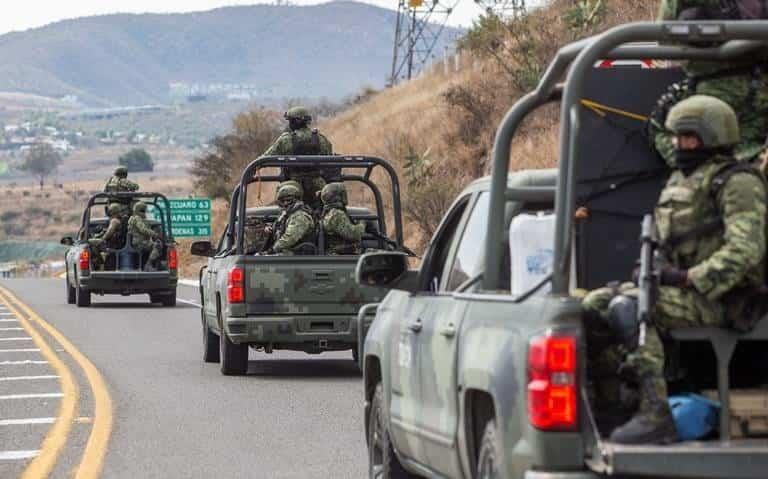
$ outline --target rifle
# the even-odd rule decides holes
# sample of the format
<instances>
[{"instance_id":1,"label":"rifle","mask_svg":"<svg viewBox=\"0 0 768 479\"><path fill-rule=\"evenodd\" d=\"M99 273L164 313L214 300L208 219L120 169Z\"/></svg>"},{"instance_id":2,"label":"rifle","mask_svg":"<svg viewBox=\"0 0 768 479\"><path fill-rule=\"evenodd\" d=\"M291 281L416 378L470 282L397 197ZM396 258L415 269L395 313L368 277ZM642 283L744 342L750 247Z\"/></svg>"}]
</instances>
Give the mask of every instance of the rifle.
<instances>
[{"instance_id":1,"label":"rifle","mask_svg":"<svg viewBox=\"0 0 768 479\"><path fill-rule=\"evenodd\" d=\"M365 234L369 234L375 238L383 241L387 244L395 248L400 250L413 257L420 258L418 255L405 245L399 245L398 243L383 235L377 231L370 230L365 232Z\"/></svg>"},{"instance_id":2,"label":"rifle","mask_svg":"<svg viewBox=\"0 0 768 479\"><path fill-rule=\"evenodd\" d=\"M655 234L654 222L652 215L645 215L642 222L641 233L641 237L640 268L638 280L639 285L638 304L638 312L637 310L639 329L638 342L639 346L643 346L645 341L647 326L652 320L653 310L658 290L659 280L659 273L655 266L656 256L656 252L658 244Z\"/></svg>"}]
</instances>

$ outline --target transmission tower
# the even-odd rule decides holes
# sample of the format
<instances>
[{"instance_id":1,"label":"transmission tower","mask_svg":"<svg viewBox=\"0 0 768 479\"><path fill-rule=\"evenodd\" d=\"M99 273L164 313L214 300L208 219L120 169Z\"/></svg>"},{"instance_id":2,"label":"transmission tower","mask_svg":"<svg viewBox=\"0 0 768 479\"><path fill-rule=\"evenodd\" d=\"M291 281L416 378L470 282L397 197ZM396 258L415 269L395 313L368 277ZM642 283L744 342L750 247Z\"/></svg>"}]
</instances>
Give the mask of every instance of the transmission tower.
<instances>
[{"instance_id":1,"label":"transmission tower","mask_svg":"<svg viewBox=\"0 0 768 479\"><path fill-rule=\"evenodd\" d=\"M490 15L495 15L501 17L518 16L524 12L526 7L525 0L474 0L477 5Z\"/></svg>"},{"instance_id":2,"label":"transmission tower","mask_svg":"<svg viewBox=\"0 0 768 479\"><path fill-rule=\"evenodd\" d=\"M459 0L399 0L395 34L392 67L389 82L390 86L404 79L410 79L421 71L433 57L433 52L444 29L448 18Z\"/></svg>"}]
</instances>

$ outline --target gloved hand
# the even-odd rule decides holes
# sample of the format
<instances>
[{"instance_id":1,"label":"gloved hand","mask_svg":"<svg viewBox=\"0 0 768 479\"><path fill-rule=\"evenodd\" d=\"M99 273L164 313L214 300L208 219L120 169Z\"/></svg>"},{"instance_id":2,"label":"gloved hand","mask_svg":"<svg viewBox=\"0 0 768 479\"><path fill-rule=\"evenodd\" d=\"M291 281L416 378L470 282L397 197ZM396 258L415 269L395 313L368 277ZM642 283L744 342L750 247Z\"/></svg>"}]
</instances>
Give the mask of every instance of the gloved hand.
<instances>
[{"instance_id":1,"label":"gloved hand","mask_svg":"<svg viewBox=\"0 0 768 479\"><path fill-rule=\"evenodd\" d=\"M688 270L680 269L670 266L664 266L661 271L660 278L660 285L665 286L684 287L689 284L688 274Z\"/></svg>"}]
</instances>

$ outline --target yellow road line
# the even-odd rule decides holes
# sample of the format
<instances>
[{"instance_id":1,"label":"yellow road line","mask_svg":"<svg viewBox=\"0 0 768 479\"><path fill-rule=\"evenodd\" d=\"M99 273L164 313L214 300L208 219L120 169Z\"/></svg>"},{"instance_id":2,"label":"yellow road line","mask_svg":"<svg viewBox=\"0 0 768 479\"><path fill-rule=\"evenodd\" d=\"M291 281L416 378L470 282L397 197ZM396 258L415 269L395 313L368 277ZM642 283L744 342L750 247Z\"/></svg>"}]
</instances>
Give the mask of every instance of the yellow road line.
<instances>
[{"instance_id":1,"label":"yellow road line","mask_svg":"<svg viewBox=\"0 0 768 479\"><path fill-rule=\"evenodd\" d=\"M52 471L65 445L76 414L79 394L78 387L70 370L47 343L42 336L9 300L4 296L0 296L2 301L15 316L39 348L40 352L49 363L59 376L59 381L63 395L55 421L47 433L37 456L31 461L22 474L22 479L42 479L48 477ZM4 289L0 288L4 293Z\"/></svg>"},{"instance_id":2,"label":"yellow road line","mask_svg":"<svg viewBox=\"0 0 768 479\"><path fill-rule=\"evenodd\" d=\"M93 426L80 462L75 475L75 479L95 479L99 477L102 470L113 425L113 411L112 400L105 382L100 373L89 359L84 356L70 341L55 328L40 317L7 289L0 286L0 290L10 297L29 315L30 319L36 323L55 339L83 370L92 390L94 402Z\"/></svg>"}]
</instances>

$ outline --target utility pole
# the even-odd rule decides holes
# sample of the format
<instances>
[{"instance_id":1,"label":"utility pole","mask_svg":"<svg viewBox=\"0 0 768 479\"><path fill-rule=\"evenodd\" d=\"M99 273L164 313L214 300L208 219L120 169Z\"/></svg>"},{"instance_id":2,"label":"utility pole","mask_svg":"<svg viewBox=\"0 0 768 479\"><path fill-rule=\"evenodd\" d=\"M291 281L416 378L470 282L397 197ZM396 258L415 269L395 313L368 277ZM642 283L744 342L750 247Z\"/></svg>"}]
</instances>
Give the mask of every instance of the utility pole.
<instances>
[{"instance_id":1,"label":"utility pole","mask_svg":"<svg viewBox=\"0 0 768 479\"><path fill-rule=\"evenodd\" d=\"M459 0L399 0L395 32L392 66L388 85L392 86L403 80L408 80L419 73L430 61L433 56L433 52L444 29L448 18Z\"/></svg>"}]
</instances>

